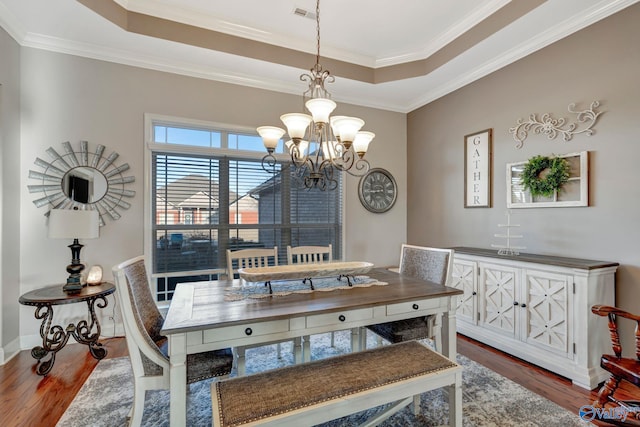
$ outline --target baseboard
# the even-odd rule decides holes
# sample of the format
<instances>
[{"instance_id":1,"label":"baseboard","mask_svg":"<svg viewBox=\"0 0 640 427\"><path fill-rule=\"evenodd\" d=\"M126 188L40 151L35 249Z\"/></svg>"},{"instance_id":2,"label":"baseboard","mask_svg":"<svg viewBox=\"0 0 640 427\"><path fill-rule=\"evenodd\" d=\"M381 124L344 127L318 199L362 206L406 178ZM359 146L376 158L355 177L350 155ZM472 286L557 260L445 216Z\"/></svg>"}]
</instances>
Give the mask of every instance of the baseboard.
<instances>
[{"instance_id":1,"label":"baseboard","mask_svg":"<svg viewBox=\"0 0 640 427\"><path fill-rule=\"evenodd\" d=\"M4 365L6 363L18 354L21 350L20 345L20 339L21 338L17 337L4 347L0 347L0 365Z\"/></svg>"}]
</instances>

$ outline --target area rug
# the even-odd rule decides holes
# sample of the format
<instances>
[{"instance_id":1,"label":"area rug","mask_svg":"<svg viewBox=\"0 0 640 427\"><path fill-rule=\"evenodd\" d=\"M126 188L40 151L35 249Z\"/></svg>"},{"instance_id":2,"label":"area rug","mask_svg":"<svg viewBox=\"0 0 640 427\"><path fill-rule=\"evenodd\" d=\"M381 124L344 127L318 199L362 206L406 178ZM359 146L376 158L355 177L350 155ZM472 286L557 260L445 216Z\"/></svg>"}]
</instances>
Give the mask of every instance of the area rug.
<instances>
[{"instance_id":1,"label":"area rug","mask_svg":"<svg viewBox=\"0 0 640 427\"><path fill-rule=\"evenodd\" d=\"M506 378L459 354L457 360L463 367L463 426L545 426L585 426L578 416ZM113 427L126 425L126 419L133 397L130 360L125 357L100 361L58 423L57 427ZM435 426L448 423L448 400L441 389L422 394L420 415L416 417L407 407L393 416L380 425L387 427L404 426ZM187 426L211 426L210 381L203 381L188 386L187 409ZM293 356L287 343L282 345L282 357L277 359L275 345L248 349L246 355L246 368L248 374L293 364ZM152 391L147 393L142 425L149 427L169 426L169 391ZM330 333L312 336L312 360L347 353L350 349L350 339L347 331L336 332L334 348L330 344ZM344 427L356 425L382 409L380 407L322 424L323 427ZM374 346L375 338L371 337L367 342Z\"/></svg>"}]
</instances>

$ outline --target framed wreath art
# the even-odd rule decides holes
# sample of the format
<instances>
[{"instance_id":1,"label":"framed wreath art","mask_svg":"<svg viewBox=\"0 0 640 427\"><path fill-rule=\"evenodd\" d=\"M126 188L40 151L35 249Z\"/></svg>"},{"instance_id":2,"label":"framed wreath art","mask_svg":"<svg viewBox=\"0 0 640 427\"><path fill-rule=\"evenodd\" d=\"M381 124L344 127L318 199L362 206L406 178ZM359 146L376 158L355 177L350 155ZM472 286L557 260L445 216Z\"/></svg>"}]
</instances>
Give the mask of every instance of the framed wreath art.
<instances>
[{"instance_id":1,"label":"framed wreath art","mask_svg":"<svg viewBox=\"0 0 640 427\"><path fill-rule=\"evenodd\" d=\"M550 197L564 185L569 180L570 167L569 163L566 159L559 157L548 157L539 155L532 158L525 164L521 176L523 187L530 192L532 196L541 196Z\"/></svg>"},{"instance_id":2,"label":"framed wreath art","mask_svg":"<svg viewBox=\"0 0 640 427\"><path fill-rule=\"evenodd\" d=\"M588 206L588 151L555 156L535 156L526 161L507 164L507 208L547 207Z\"/></svg>"}]
</instances>

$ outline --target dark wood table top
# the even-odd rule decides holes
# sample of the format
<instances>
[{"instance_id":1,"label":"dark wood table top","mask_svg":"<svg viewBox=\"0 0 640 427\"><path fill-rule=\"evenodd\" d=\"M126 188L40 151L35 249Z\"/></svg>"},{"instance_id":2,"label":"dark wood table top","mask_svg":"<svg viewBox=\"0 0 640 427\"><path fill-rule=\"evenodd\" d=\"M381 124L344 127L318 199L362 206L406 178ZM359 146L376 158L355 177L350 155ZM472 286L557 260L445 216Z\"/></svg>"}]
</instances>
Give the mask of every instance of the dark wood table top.
<instances>
[{"instance_id":1,"label":"dark wood table top","mask_svg":"<svg viewBox=\"0 0 640 427\"><path fill-rule=\"evenodd\" d=\"M237 301L225 301L225 288L232 286L241 286L240 280L182 283L178 285L162 330L163 334L179 333L202 329L244 324L260 321L276 320L308 315L329 313L417 300L458 295L463 294L461 290L401 275L384 269L378 268L370 271L367 276L389 284L385 286L360 287L344 290L335 290L327 292L315 292L257 299L248 298Z\"/></svg>"},{"instance_id":2,"label":"dark wood table top","mask_svg":"<svg viewBox=\"0 0 640 427\"><path fill-rule=\"evenodd\" d=\"M24 294L19 298L19 303L25 305L46 305L44 304L57 305L75 303L111 294L115 291L115 287L113 283L109 282L104 282L98 285L88 285L83 287L80 292L71 294L64 292L62 284L49 286L31 291Z\"/></svg>"}]
</instances>

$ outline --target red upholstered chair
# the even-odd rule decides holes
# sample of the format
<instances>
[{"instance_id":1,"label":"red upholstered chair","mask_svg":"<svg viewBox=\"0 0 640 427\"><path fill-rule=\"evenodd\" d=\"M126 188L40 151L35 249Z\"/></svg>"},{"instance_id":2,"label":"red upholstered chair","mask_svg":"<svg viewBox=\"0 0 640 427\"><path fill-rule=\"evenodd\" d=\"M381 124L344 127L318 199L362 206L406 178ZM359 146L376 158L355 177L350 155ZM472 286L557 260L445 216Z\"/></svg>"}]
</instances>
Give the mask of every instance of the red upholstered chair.
<instances>
[{"instance_id":1,"label":"red upholstered chair","mask_svg":"<svg viewBox=\"0 0 640 427\"><path fill-rule=\"evenodd\" d=\"M591 308L593 313L600 316L607 316L609 320L608 324L610 332L612 346L614 354L603 354L601 360L601 367L611 373L611 377L603 385L598 394L597 399L593 404L597 407L602 407L609 402L625 407L638 406L638 398L634 402L622 401L614 396L615 391L623 380L638 388L638 394L640 397L640 316L632 314L615 307L596 305ZM636 322L635 333L635 358L630 358L622 357L622 347L620 343L617 320L619 317L628 319ZM636 412L630 411L627 420L633 416L636 420L640 420L640 412Z\"/></svg>"}]
</instances>

